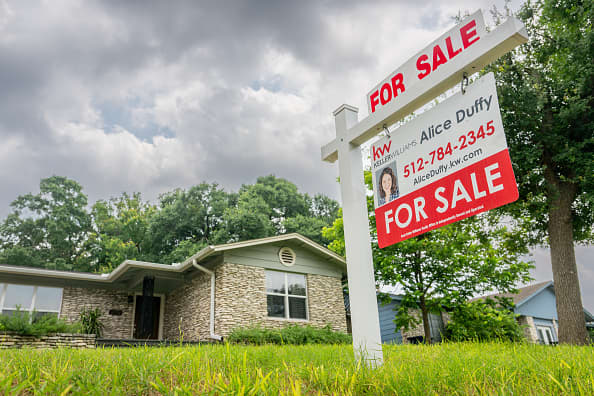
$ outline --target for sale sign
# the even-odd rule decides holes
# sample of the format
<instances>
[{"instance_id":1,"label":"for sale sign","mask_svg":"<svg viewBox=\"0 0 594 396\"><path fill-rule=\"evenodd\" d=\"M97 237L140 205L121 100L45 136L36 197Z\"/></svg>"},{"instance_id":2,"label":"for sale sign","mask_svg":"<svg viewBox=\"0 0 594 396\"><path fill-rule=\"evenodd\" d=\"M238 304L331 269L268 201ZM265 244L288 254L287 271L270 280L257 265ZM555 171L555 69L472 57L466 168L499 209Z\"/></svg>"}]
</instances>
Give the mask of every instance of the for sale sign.
<instances>
[{"instance_id":1,"label":"for sale sign","mask_svg":"<svg viewBox=\"0 0 594 396\"><path fill-rule=\"evenodd\" d=\"M367 95L367 102L370 115L391 102L399 99L400 95L412 89L422 80L432 75L443 75L446 65L456 59L464 58L471 49L483 46L484 38L487 34L482 13L480 10L466 18L459 24L434 41L389 75L372 89Z\"/></svg>"},{"instance_id":2,"label":"for sale sign","mask_svg":"<svg viewBox=\"0 0 594 396\"><path fill-rule=\"evenodd\" d=\"M379 246L384 247L479 213L513 202L518 198L518 192L512 168L502 124L496 90L494 75L490 72L467 88L465 94L458 93L397 130L389 137L382 138L371 146L372 173L375 201L376 224Z\"/></svg>"}]
</instances>

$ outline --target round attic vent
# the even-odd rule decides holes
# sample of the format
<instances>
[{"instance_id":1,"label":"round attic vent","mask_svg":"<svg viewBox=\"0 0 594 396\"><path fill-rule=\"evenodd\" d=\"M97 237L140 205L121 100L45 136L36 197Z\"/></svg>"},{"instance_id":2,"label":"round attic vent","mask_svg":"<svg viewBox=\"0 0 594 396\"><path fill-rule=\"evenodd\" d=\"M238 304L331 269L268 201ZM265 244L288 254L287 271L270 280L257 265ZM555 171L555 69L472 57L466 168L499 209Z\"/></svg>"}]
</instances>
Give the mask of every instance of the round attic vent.
<instances>
[{"instance_id":1,"label":"round attic vent","mask_svg":"<svg viewBox=\"0 0 594 396\"><path fill-rule=\"evenodd\" d=\"M281 263L286 266L292 266L295 264L296 256L295 252L290 248L288 247L282 247L279 251L279 258Z\"/></svg>"}]
</instances>

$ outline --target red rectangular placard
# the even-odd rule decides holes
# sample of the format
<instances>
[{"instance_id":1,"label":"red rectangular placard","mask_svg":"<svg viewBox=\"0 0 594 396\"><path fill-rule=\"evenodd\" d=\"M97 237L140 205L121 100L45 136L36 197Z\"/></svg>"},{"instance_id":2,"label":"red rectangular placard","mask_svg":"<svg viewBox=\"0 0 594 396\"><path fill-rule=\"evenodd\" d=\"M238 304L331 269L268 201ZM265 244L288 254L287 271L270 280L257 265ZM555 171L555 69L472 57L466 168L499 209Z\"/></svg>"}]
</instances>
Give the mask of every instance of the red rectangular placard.
<instances>
[{"instance_id":1,"label":"red rectangular placard","mask_svg":"<svg viewBox=\"0 0 594 396\"><path fill-rule=\"evenodd\" d=\"M515 201L519 196L508 150L505 149L499 152L440 179L413 192L379 207L375 211L379 247L382 248L401 241L465 218L503 205Z\"/></svg>"}]
</instances>

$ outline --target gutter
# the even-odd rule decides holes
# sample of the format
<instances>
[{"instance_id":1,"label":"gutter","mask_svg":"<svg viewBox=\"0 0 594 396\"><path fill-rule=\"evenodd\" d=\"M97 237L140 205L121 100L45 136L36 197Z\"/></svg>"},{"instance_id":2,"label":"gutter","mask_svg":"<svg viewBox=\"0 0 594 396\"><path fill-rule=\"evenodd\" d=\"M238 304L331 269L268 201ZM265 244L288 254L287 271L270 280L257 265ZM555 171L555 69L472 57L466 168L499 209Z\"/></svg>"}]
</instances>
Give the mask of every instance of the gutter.
<instances>
[{"instance_id":1,"label":"gutter","mask_svg":"<svg viewBox=\"0 0 594 396\"><path fill-rule=\"evenodd\" d=\"M211 276L211 283L210 306L210 338L217 340L222 340L222 336L215 334L215 275L214 271L212 271L198 264L196 259L193 258L192 265L199 270Z\"/></svg>"}]
</instances>

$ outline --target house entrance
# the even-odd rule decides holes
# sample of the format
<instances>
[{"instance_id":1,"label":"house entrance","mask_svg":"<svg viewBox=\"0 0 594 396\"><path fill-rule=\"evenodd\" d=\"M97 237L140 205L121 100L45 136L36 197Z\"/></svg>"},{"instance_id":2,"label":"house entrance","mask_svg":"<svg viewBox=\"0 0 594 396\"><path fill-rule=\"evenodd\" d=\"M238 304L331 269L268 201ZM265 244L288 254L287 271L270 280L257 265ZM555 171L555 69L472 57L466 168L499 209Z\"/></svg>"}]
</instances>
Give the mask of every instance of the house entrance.
<instances>
[{"instance_id":1,"label":"house entrance","mask_svg":"<svg viewBox=\"0 0 594 396\"><path fill-rule=\"evenodd\" d=\"M133 336L136 339L159 339L160 308L161 306L161 297L145 297L137 294L135 302L134 331ZM144 299L149 299L151 302L151 309L148 310L150 314L149 321L151 324L149 333L142 334L141 321L143 313Z\"/></svg>"}]
</instances>

